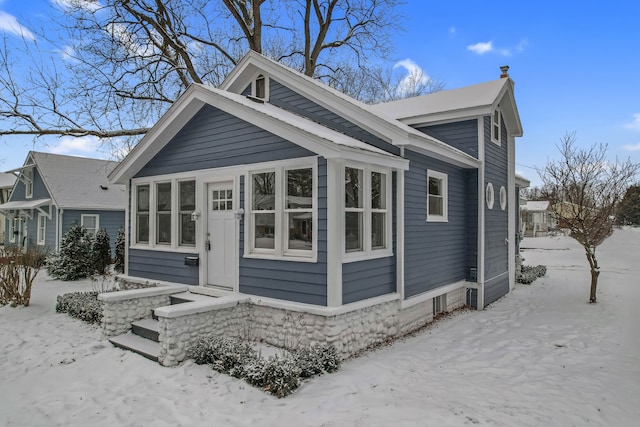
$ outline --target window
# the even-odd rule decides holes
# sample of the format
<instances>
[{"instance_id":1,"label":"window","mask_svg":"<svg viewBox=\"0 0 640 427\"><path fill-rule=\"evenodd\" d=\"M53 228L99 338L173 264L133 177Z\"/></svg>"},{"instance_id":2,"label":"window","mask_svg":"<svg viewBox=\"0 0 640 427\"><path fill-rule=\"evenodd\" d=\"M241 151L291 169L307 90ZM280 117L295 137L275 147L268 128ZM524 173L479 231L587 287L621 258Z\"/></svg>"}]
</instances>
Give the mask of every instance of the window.
<instances>
[{"instance_id":1,"label":"window","mask_svg":"<svg viewBox=\"0 0 640 427\"><path fill-rule=\"evenodd\" d=\"M136 188L136 243L149 243L149 226L150 198L150 184L138 185Z\"/></svg>"},{"instance_id":2,"label":"window","mask_svg":"<svg viewBox=\"0 0 640 427\"><path fill-rule=\"evenodd\" d=\"M501 113L499 109L495 109L493 112L492 117L491 138L492 142L496 143L496 144L500 145L501 141Z\"/></svg>"},{"instance_id":3,"label":"window","mask_svg":"<svg viewBox=\"0 0 640 427\"><path fill-rule=\"evenodd\" d=\"M507 206L507 194L506 190L504 186L501 186L499 194L500 200L500 206L502 210L505 210Z\"/></svg>"},{"instance_id":4,"label":"window","mask_svg":"<svg viewBox=\"0 0 640 427\"><path fill-rule=\"evenodd\" d=\"M427 170L427 221L432 222L448 222L448 175L437 171Z\"/></svg>"},{"instance_id":5,"label":"window","mask_svg":"<svg viewBox=\"0 0 640 427\"><path fill-rule=\"evenodd\" d=\"M88 234L92 238L94 238L99 228L99 215L89 214L81 214L81 226L85 228Z\"/></svg>"},{"instance_id":6,"label":"window","mask_svg":"<svg viewBox=\"0 0 640 427\"><path fill-rule=\"evenodd\" d=\"M9 221L9 242L11 243L15 243L16 239L16 228L18 220L17 218L14 218Z\"/></svg>"},{"instance_id":7,"label":"window","mask_svg":"<svg viewBox=\"0 0 640 427\"><path fill-rule=\"evenodd\" d=\"M434 316L446 312L447 305L446 300L446 294L444 294L433 298L433 312Z\"/></svg>"},{"instance_id":8,"label":"window","mask_svg":"<svg viewBox=\"0 0 640 427\"><path fill-rule=\"evenodd\" d=\"M344 209L345 213L344 232L345 239L344 250L348 257L354 257L358 255L372 256L390 248L389 244L391 227L390 222L391 218L389 211L391 190L388 172L378 171L363 167L362 168L347 166L344 170Z\"/></svg>"},{"instance_id":9,"label":"window","mask_svg":"<svg viewBox=\"0 0 640 427\"><path fill-rule=\"evenodd\" d=\"M248 224L248 243L250 255L263 255L271 257L297 258L312 258L314 254L314 223L316 215L315 192L315 171L313 167L285 166L265 171L257 171L249 174L249 187L250 200Z\"/></svg>"},{"instance_id":10,"label":"window","mask_svg":"<svg viewBox=\"0 0 640 427\"><path fill-rule=\"evenodd\" d=\"M178 183L179 189L179 244L186 246L195 246L195 222L192 218L192 214L195 210L195 181L182 181Z\"/></svg>"},{"instance_id":11,"label":"window","mask_svg":"<svg viewBox=\"0 0 640 427\"><path fill-rule=\"evenodd\" d=\"M165 183L160 183L156 184L156 244L171 244L171 233L172 227L171 212L172 208L171 203L171 185L170 181Z\"/></svg>"},{"instance_id":12,"label":"window","mask_svg":"<svg viewBox=\"0 0 640 427\"><path fill-rule=\"evenodd\" d=\"M485 197L486 195L486 202L488 209L493 209L494 203L494 189L492 183L488 183L486 187L486 192Z\"/></svg>"},{"instance_id":13,"label":"window","mask_svg":"<svg viewBox=\"0 0 640 427\"><path fill-rule=\"evenodd\" d=\"M256 98L267 100L268 98L268 91L267 89L268 85L268 81L266 77L260 74L253 82L252 87L252 95Z\"/></svg>"},{"instance_id":14,"label":"window","mask_svg":"<svg viewBox=\"0 0 640 427\"><path fill-rule=\"evenodd\" d=\"M45 245L46 231L46 225L47 217L41 213L39 213L38 216L37 239L37 245L43 246Z\"/></svg>"},{"instance_id":15,"label":"window","mask_svg":"<svg viewBox=\"0 0 640 427\"><path fill-rule=\"evenodd\" d=\"M34 173L33 169L29 169L24 172L25 178L25 198L32 198L33 196L33 185Z\"/></svg>"}]
</instances>

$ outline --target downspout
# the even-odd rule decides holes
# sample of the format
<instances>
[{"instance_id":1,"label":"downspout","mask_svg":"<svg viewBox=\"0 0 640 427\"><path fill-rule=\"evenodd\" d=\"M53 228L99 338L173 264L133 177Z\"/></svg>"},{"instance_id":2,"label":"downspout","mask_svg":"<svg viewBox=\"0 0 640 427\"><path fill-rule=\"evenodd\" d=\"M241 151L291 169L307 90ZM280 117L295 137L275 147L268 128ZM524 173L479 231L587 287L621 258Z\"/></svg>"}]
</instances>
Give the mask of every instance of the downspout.
<instances>
[{"instance_id":1,"label":"downspout","mask_svg":"<svg viewBox=\"0 0 640 427\"><path fill-rule=\"evenodd\" d=\"M397 180L396 185L396 283L396 290L400 296L400 300L401 302L405 300L405 288L404 265L404 191L404 170L399 169L396 173ZM405 151L404 146L400 146L400 157L405 158Z\"/></svg>"}]
</instances>

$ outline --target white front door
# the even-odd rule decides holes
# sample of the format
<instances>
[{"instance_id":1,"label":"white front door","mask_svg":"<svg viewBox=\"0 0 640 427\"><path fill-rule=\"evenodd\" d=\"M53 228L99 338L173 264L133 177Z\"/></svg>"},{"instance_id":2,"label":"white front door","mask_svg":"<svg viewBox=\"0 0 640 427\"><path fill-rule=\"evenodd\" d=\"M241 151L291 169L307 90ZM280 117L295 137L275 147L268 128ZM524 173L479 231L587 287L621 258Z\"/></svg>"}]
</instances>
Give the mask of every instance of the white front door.
<instances>
[{"instance_id":1,"label":"white front door","mask_svg":"<svg viewBox=\"0 0 640 427\"><path fill-rule=\"evenodd\" d=\"M229 288L233 288L235 283L236 267L238 255L237 250L236 223L234 215L235 208L234 201L233 182L208 183L207 200L207 224L206 247L208 251L207 257L208 285Z\"/></svg>"}]
</instances>

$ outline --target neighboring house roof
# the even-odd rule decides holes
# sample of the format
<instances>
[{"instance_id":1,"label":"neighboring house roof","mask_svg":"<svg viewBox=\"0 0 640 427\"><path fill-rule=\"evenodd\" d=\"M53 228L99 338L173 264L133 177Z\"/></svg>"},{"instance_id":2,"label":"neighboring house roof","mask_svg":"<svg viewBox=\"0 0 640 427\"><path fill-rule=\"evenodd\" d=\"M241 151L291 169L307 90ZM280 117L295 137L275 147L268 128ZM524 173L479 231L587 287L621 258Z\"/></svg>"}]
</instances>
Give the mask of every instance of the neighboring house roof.
<instances>
[{"instance_id":1,"label":"neighboring house roof","mask_svg":"<svg viewBox=\"0 0 640 427\"><path fill-rule=\"evenodd\" d=\"M32 166L36 167L55 205L61 209L124 210L127 202L125 186L121 185L110 184L107 178L108 174L115 168L118 163L112 161L54 154L31 151L28 156L23 167L13 170L18 171Z\"/></svg>"},{"instance_id":2,"label":"neighboring house roof","mask_svg":"<svg viewBox=\"0 0 640 427\"><path fill-rule=\"evenodd\" d=\"M13 187L16 180L16 177L13 175L8 173L4 173L0 172L0 188L11 188Z\"/></svg>"},{"instance_id":3,"label":"neighboring house roof","mask_svg":"<svg viewBox=\"0 0 640 427\"><path fill-rule=\"evenodd\" d=\"M169 110L114 170L109 177L113 182L124 183L131 178L163 148L202 107L207 104L240 118L326 158L356 158L366 162L374 160L395 168L408 169L408 160L399 157L324 126L306 118L282 109L271 104L253 101L244 96L200 84L193 84L187 90L172 106Z\"/></svg>"},{"instance_id":4,"label":"neighboring house roof","mask_svg":"<svg viewBox=\"0 0 640 427\"><path fill-rule=\"evenodd\" d=\"M457 120L490 114L493 109L500 106L510 125L509 132L511 136L522 136L523 132L514 96L514 82L509 78L500 78L500 79L478 84L450 90L445 90L421 96L372 105L369 108L376 113L381 113L408 124L416 125L440 121Z\"/></svg>"},{"instance_id":5,"label":"neighboring house roof","mask_svg":"<svg viewBox=\"0 0 640 427\"><path fill-rule=\"evenodd\" d=\"M550 202L548 201L527 201L526 204L521 207L522 210L533 212L537 212L548 211L550 206Z\"/></svg>"},{"instance_id":6,"label":"neighboring house roof","mask_svg":"<svg viewBox=\"0 0 640 427\"><path fill-rule=\"evenodd\" d=\"M526 188L530 186L530 180L529 180L522 176L518 174L515 174L515 183L517 187L522 188Z\"/></svg>"}]
</instances>

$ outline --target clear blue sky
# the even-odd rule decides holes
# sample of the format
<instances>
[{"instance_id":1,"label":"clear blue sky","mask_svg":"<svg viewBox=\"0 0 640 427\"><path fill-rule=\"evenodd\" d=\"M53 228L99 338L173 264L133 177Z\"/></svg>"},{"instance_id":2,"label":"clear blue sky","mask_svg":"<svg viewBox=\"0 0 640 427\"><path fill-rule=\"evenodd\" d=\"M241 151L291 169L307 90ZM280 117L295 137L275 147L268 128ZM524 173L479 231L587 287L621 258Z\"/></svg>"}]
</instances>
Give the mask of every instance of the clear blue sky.
<instances>
[{"instance_id":1,"label":"clear blue sky","mask_svg":"<svg viewBox=\"0 0 640 427\"><path fill-rule=\"evenodd\" d=\"M586 146L601 142L608 143L610 156L640 162L640 1L582 1L448 1L409 0L400 8L406 16L405 30L395 37L396 52L393 57L399 61L410 59L429 75L445 82L447 90L498 78L500 65L510 65L510 76L516 81L516 99L524 129L524 136L517 139L517 172L538 184L539 180L533 167L544 165L548 159L557 157L556 144L565 133L576 131L578 144ZM79 155L104 157L105 153L92 152L89 143L67 139L39 139L34 146L30 138L20 140L5 138L0 140L0 170L7 170L21 165L29 149ZM0 29L9 37L15 37L8 28L15 28L12 17L20 24L32 24L50 14L49 0L0 0Z\"/></svg>"}]
</instances>

